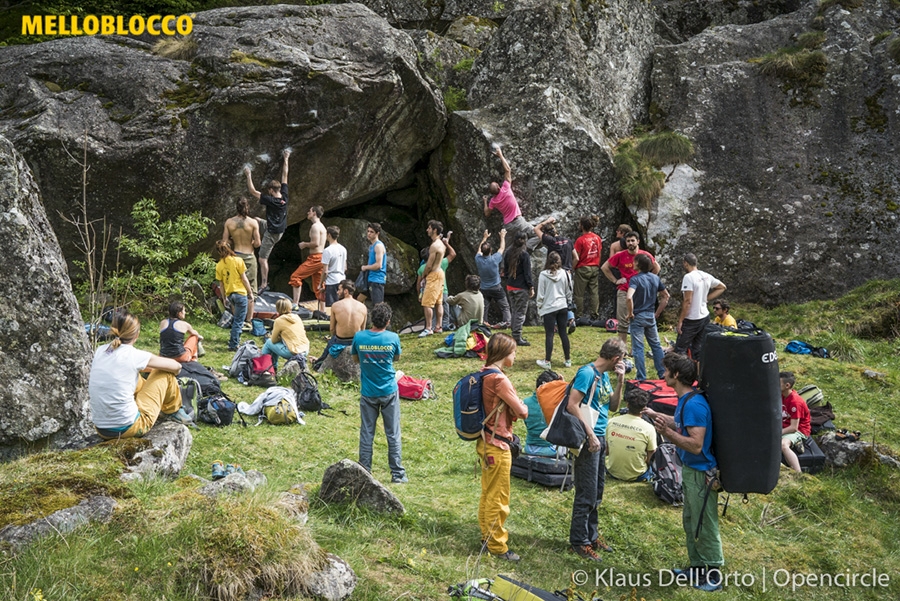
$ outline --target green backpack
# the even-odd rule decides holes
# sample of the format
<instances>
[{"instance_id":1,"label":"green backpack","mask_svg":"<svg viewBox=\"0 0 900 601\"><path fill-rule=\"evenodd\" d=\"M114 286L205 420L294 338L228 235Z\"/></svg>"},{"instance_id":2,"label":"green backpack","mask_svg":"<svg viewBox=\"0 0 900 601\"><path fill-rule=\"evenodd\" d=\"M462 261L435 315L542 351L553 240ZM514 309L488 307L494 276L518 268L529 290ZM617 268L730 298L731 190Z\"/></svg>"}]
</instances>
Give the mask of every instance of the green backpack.
<instances>
[{"instance_id":1,"label":"green backpack","mask_svg":"<svg viewBox=\"0 0 900 601\"><path fill-rule=\"evenodd\" d=\"M797 391L799 396L804 400L809 408L820 406L824 404L824 397L823 393L819 387L813 384L810 384Z\"/></svg>"},{"instance_id":2,"label":"green backpack","mask_svg":"<svg viewBox=\"0 0 900 601\"><path fill-rule=\"evenodd\" d=\"M283 398L274 405L268 406L264 408L265 419L271 424L276 425L287 425L299 422L297 413L293 406L288 400Z\"/></svg>"}]
</instances>

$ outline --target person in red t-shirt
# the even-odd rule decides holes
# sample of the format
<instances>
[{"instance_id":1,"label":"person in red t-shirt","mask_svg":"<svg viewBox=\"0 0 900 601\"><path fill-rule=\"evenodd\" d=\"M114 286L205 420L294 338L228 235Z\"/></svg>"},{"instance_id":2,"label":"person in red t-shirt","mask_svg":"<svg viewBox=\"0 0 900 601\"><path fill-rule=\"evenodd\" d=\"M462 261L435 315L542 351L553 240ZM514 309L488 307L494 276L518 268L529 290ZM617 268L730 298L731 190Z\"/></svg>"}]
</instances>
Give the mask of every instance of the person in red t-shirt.
<instances>
[{"instance_id":1,"label":"person in red t-shirt","mask_svg":"<svg viewBox=\"0 0 900 601\"><path fill-rule=\"evenodd\" d=\"M599 223L599 218L595 216L585 216L580 219L581 234L575 242L573 255L574 263L574 300L576 308L576 316L591 321L599 318L599 269L602 246L602 238L592 231ZM588 292L588 302L586 307L584 299L585 292Z\"/></svg>"},{"instance_id":2,"label":"person in red t-shirt","mask_svg":"<svg viewBox=\"0 0 900 601\"><path fill-rule=\"evenodd\" d=\"M632 231L625 235L626 249L612 256L601 266L601 270L609 281L617 285L617 304L618 336L623 342L627 340L630 322L627 304L627 293L631 278L639 272L635 264L635 257L639 254L645 254L649 256L652 262L650 273L658 274L661 268L652 254L644 250L639 249L640 238L637 232ZM616 278L611 269L616 267L620 273L620 277Z\"/></svg>"},{"instance_id":3,"label":"person in red t-shirt","mask_svg":"<svg viewBox=\"0 0 900 601\"><path fill-rule=\"evenodd\" d=\"M792 448L792 445L801 444L811 433L810 412L806 403L793 388L795 381L795 375L791 372L786 371L779 374L782 399L782 450L783 456L790 468L797 472L802 472L797 455Z\"/></svg>"}]
</instances>

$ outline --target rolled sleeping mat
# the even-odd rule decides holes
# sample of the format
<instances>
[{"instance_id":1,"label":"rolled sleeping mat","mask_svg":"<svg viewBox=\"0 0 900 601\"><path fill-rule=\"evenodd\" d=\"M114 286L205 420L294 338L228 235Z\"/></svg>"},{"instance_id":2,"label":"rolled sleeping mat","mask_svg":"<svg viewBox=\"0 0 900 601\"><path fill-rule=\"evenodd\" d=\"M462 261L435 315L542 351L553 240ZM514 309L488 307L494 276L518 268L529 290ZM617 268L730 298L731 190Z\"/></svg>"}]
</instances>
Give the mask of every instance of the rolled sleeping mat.
<instances>
[{"instance_id":1,"label":"rolled sleeping mat","mask_svg":"<svg viewBox=\"0 0 900 601\"><path fill-rule=\"evenodd\" d=\"M705 392L712 411L713 429L713 452L718 462L722 487L729 493L752 493L769 494L777 484L780 471L781 449L781 399L778 362L773 339L765 331L752 333L725 331L708 333L700 367L700 386Z\"/></svg>"}]
</instances>

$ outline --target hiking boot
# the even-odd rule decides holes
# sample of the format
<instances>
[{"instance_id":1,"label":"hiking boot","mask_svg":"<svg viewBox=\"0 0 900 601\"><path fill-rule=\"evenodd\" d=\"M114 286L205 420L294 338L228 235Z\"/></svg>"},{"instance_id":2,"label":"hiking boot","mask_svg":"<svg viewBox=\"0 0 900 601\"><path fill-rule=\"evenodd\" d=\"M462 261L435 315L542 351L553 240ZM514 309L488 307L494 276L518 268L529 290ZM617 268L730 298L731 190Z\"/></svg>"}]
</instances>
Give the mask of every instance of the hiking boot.
<instances>
[{"instance_id":1,"label":"hiking boot","mask_svg":"<svg viewBox=\"0 0 900 601\"><path fill-rule=\"evenodd\" d=\"M224 478L226 474L224 464L220 461L217 460L212 463L212 480L218 480Z\"/></svg>"},{"instance_id":2,"label":"hiking boot","mask_svg":"<svg viewBox=\"0 0 900 601\"><path fill-rule=\"evenodd\" d=\"M723 577L720 569L714 567L710 567L697 582L693 583L693 588L707 592L715 592L723 589L722 585Z\"/></svg>"},{"instance_id":3,"label":"hiking boot","mask_svg":"<svg viewBox=\"0 0 900 601\"><path fill-rule=\"evenodd\" d=\"M550 370L552 366L550 361L548 360L537 360L536 363L538 366L545 370Z\"/></svg>"},{"instance_id":4,"label":"hiking boot","mask_svg":"<svg viewBox=\"0 0 900 601\"><path fill-rule=\"evenodd\" d=\"M180 408L174 413L168 414L164 414L165 418L168 420L176 422L189 427L195 428L196 425L191 417L187 413L184 408Z\"/></svg>"},{"instance_id":5,"label":"hiking boot","mask_svg":"<svg viewBox=\"0 0 900 601\"><path fill-rule=\"evenodd\" d=\"M418 338L423 338L429 336L433 334L432 330L426 328L419 333Z\"/></svg>"},{"instance_id":6,"label":"hiking boot","mask_svg":"<svg viewBox=\"0 0 900 601\"><path fill-rule=\"evenodd\" d=\"M300 361L292 360L288 361L278 374L281 377L286 377L292 380L301 372L301 368Z\"/></svg>"},{"instance_id":7,"label":"hiking boot","mask_svg":"<svg viewBox=\"0 0 900 601\"><path fill-rule=\"evenodd\" d=\"M572 545L570 548L571 551L583 558L589 560L599 562L603 560L594 550L591 545Z\"/></svg>"},{"instance_id":8,"label":"hiking boot","mask_svg":"<svg viewBox=\"0 0 900 601\"><path fill-rule=\"evenodd\" d=\"M573 334L576 330L577 329L576 322L574 319L570 319L568 323L568 327L567 332L569 335Z\"/></svg>"},{"instance_id":9,"label":"hiking boot","mask_svg":"<svg viewBox=\"0 0 900 601\"><path fill-rule=\"evenodd\" d=\"M409 482L408 476L404 475L402 476L393 476L391 482L394 484L404 484Z\"/></svg>"},{"instance_id":10,"label":"hiking boot","mask_svg":"<svg viewBox=\"0 0 900 601\"><path fill-rule=\"evenodd\" d=\"M596 551L613 552L613 548L607 544L605 540L602 535L598 535L598 539L594 540L591 544L592 549Z\"/></svg>"},{"instance_id":11,"label":"hiking boot","mask_svg":"<svg viewBox=\"0 0 900 601\"><path fill-rule=\"evenodd\" d=\"M512 562L516 562L520 561L521 557L513 551L509 550L507 552L500 554L496 554L492 553L491 555L496 558L501 559Z\"/></svg>"},{"instance_id":12,"label":"hiking boot","mask_svg":"<svg viewBox=\"0 0 900 601\"><path fill-rule=\"evenodd\" d=\"M515 339L517 346L530 346L531 344L526 339L522 338L517 338L519 339Z\"/></svg>"},{"instance_id":13,"label":"hiking boot","mask_svg":"<svg viewBox=\"0 0 900 601\"><path fill-rule=\"evenodd\" d=\"M197 347L198 358L203 357L206 353L202 343L202 341L198 341Z\"/></svg>"}]
</instances>

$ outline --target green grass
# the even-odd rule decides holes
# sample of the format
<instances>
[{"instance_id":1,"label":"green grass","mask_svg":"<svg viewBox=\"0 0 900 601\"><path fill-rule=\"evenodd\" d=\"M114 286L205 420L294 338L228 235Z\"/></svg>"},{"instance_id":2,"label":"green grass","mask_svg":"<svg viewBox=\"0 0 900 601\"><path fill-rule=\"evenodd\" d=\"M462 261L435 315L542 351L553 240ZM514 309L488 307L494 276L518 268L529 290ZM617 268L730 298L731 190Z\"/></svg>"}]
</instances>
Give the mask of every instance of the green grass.
<instances>
[{"instance_id":1,"label":"green grass","mask_svg":"<svg viewBox=\"0 0 900 601\"><path fill-rule=\"evenodd\" d=\"M517 566L478 554L480 534L476 516L480 487L473 444L460 441L453 432L450 394L457 379L481 365L476 359L434 360L432 352L440 340L402 337L403 355L396 367L412 375L433 377L439 400L402 403L403 458L411 483L390 486L407 508L404 517L387 517L354 507L325 504L315 496L326 467L344 458L356 459L359 421L357 386L321 376L322 396L335 408L330 417L309 414L306 426L204 427L196 431L186 471L208 477L212 461L219 459L264 472L270 485L214 511L196 493L190 479L132 484L119 493L122 506L111 523L44 539L16 557L0 557L0 598L30 600L39 588L45 599L205 599L216 590L199 576L209 563L248 566L252 578L265 557L280 566L292 566L280 549L293 545L290 557L317 557L320 548L346 559L360 578L353 600L447 600L446 587L473 577L492 577L501 572L548 589L565 589L575 571L595 568L565 551L573 491L564 493L512 479L510 546L524 558ZM725 600L876 600L900 598L900 512L900 472L878 465L823 472L817 476L795 475L783 469L778 487L769 495L750 495L746 503L734 495L720 523L728 571L741 575L749 586L729 586L715 598ZM795 371L799 385L818 383L835 409L837 426L862 431L865 441L874 439L897 454L900 449L900 425L895 418L900 371L896 333L885 335L885 319L866 314L884 312L897 301L900 281L872 283L839 300L767 309L733 304L732 315L753 321L776 336L780 368ZM685 600L703 597L689 588L658 585L658 571L686 563L680 509L662 505L647 485L609 481L600 511L601 531L616 550L597 566L625 576L650 578L651 586L637 585L635 598ZM285 525L271 514L265 527L242 522L239 516L255 507L267 508L280 491L303 482L311 492L309 540L300 535L273 548L259 546ZM874 570L892 577L888 588L775 587L773 572L832 574ZM857 357L850 362L784 354L783 345L793 337L828 346L832 330L855 339ZM533 361L543 356L540 328L525 328L535 346L521 348L509 374L521 397L530 393L539 370ZM206 337L204 363L218 369L229 362L226 331L192 320ZM580 328L573 336L573 362L578 365L591 361L608 334L596 328ZM375 438L374 477L389 482L386 441L380 429ZM606 601L631 597L632 585L592 586L579 589L586 598L594 590ZM0 491L13 479L36 478L17 464L0 465ZM250 401L260 392L228 380L223 387L233 399ZM155 351L158 339L147 319L138 346ZM324 334L310 332L313 353L322 352ZM869 380L860 373L867 368L887 373L885 380ZM569 379L575 368L561 370Z\"/></svg>"}]
</instances>

